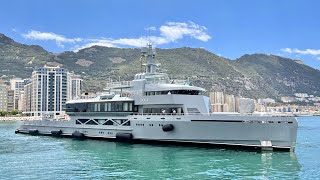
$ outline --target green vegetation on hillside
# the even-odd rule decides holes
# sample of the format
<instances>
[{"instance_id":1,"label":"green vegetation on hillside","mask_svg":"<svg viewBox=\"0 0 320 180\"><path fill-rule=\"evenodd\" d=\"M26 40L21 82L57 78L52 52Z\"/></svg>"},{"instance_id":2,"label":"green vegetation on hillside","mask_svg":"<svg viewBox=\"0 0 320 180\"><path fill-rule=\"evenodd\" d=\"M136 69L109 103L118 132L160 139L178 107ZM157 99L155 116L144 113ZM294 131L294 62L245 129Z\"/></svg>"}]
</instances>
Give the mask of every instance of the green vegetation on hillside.
<instances>
[{"instance_id":1,"label":"green vegetation on hillside","mask_svg":"<svg viewBox=\"0 0 320 180\"><path fill-rule=\"evenodd\" d=\"M186 48L166 49L156 49L157 53L157 62L161 63L160 70L169 74L170 77L180 79L189 79L193 85L204 87L207 91L218 90L231 94L240 95L247 97L257 98L289 96L297 92L303 92L320 96L320 71L287 58L271 55L261 54L245 55L235 60L229 60L218 56L204 49L198 48ZM28 78L35 67L46 65L59 65L82 76L85 82L88 91L98 91L103 89L108 79L119 80L131 80L135 74L141 71L140 53L140 49L134 48L112 48L96 46L80 50L79 52L72 52L68 51L58 54L49 53L40 46L20 44L5 36L0 33L0 75L15 76L23 78Z\"/></svg>"}]
</instances>

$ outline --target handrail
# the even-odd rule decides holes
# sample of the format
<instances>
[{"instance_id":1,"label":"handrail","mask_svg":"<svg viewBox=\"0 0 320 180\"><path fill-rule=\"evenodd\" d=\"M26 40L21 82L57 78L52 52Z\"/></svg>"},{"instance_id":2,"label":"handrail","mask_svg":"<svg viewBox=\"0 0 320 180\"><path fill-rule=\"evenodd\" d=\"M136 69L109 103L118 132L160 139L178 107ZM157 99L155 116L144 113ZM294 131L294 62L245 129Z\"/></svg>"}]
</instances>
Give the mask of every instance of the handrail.
<instances>
[{"instance_id":1,"label":"handrail","mask_svg":"<svg viewBox=\"0 0 320 180\"><path fill-rule=\"evenodd\" d=\"M188 116L195 115L203 115L208 116L213 115L215 114L207 113L136 113L132 115L141 115L139 116L143 115L142 116L146 115L151 116L183 116L190 115ZM229 114L227 115L231 115L233 114Z\"/></svg>"},{"instance_id":2,"label":"handrail","mask_svg":"<svg viewBox=\"0 0 320 180\"><path fill-rule=\"evenodd\" d=\"M257 114L248 113L250 114L231 113L135 113L134 116L192 116L196 115L209 116L217 116L221 115L232 116L257 116L274 117L293 117L293 115L289 114L263 114L265 115Z\"/></svg>"},{"instance_id":3,"label":"handrail","mask_svg":"<svg viewBox=\"0 0 320 180\"><path fill-rule=\"evenodd\" d=\"M146 115L151 116L149 115L154 116L170 116L175 115L180 116L178 115L182 116L180 115L186 115L183 113L136 113L132 115L141 115L139 116L143 115L142 116Z\"/></svg>"},{"instance_id":4,"label":"handrail","mask_svg":"<svg viewBox=\"0 0 320 180\"><path fill-rule=\"evenodd\" d=\"M132 86L132 81L123 81L119 82L108 82L106 85L107 88L112 88L123 87Z\"/></svg>"}]
</instances>

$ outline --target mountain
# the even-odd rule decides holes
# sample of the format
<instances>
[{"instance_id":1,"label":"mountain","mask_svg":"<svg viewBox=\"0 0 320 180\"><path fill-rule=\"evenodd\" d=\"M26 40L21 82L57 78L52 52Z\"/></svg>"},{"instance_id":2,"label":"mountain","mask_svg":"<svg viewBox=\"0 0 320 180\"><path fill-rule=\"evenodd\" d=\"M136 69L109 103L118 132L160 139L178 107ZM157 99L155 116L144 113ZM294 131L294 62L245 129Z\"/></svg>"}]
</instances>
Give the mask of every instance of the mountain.
<instances>
[{"instance_id":1,"label":"mountain","mask_svg":"<svg viewBox=\"0 0 320 180\"><path fill-rule=\"evenodd\" d=\"M18 77L26 78L31 76L32 71L35 66L42 66L47 63L48 59L52 59L53 54L48 52L41 47L36 45L31 45L31 46L18 43L2 34L0 34L0 60L1 64L0 69L0 76L5 75L14 75Z\"/></svg>"},{"instance_id":2,"label":"mountain","mask_svg":"<svg viewBox=\"0 0 320 180\"><path fill-rule=\"evenodd\" d=\"M294 93L305 92L309 94L319 95L320 91L320 71L303 64L301 64L301 61L295 61L291 59L273 55L259 54L255 54L251 55L245 55L239 58L233 62L234 66L237 71L241 71L245 76L251 78L252 85L251 88L255 89L252 92L254 96L261 97L261 96L276 97L287 95L291 95Z\"/></svg>"},{"instance_id":3,"label":"mountain","mask_svg":"<svg viewBox=\"0 0 320 180\"><path fill-rule=\"evenodd\" d=\"M230 60L216 55L204 49L183 47L174 49L156 49L157 53L157 60L161 65L161 71L168 73L172 78L183 79L189 79L195 85L203 87L209 91L214 90L220 90L232 94L255 98L289 96L297 92L302 92L320 96L320 71L303 64L298 60L294 60L274 55L260 54L245 55L235 60ZM102 90L109 78L125 80L131 80L136 73L141 72L140 49L134 48L112 48L97 46L90 47L76 52L68 51L57 54L51 53L36 45L26 45L18 43L2 34L0 34L0 76L6 75L10 77L13 76L24 78L28 78L35 67L46 65L58 65L76 73L80 75L84 78L87 90L92 91Z\"/></svg>"}]
</instances>

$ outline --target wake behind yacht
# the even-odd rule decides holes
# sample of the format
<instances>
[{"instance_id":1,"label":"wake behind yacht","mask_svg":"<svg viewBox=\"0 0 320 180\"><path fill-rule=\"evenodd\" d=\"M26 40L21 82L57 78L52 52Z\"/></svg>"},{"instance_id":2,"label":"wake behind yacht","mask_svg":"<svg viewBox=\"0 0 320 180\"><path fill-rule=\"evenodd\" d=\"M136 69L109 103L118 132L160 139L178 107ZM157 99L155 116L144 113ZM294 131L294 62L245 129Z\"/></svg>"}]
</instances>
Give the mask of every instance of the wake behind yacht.
<instances>
[{"instance_id":1,"label":"wake behind yacht","mask_svg":"<svg viewBox=\"0 0 320 180\"><path fill-rule=\"evenodd\" d=\"M133 81L119 82L109 82L106 89L106 93L97 97L89 99L78 99L67 102L66 111L70 118L68 121L47 120L31 121L25 121L17 131L19 133L59 136L69 136L77 138L98 138L123 141L138 142L193 143L192 144L225 145L255 147L270 150L275 149L294 150L295 146L298 126L296 119L292 116L263 116L248 114L211 114L209 108L209 98L205 95L205 89L183 83L170 80L167 74L157 72L158 65L155 61L155 51L150 44L141 50L141 57L146 63L144 72L136 74Z\"/></svg>"}]
</instances>

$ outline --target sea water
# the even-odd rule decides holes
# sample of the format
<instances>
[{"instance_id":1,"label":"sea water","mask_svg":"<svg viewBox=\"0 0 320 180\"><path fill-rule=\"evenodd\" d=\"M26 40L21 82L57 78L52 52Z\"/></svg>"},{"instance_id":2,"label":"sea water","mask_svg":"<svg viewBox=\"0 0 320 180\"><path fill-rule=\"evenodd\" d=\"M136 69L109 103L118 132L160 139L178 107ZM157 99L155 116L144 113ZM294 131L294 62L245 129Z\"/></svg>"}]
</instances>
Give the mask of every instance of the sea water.
<instances>
[{"instance_id":1,"label":"sea water","mask_svg":"<svg viewBox=\"0 0 320 180\"><path fill-rule=\"evenodd\" d=\"M14 131L20 124L20 122L0 122L0 179L315 179L320 178L320 117L306 117L302 118L298 118L299 123L296 152L262 152L242 150L180 146L174 146L118 143L101 140L76 140L69 138L56 138L48 136L33 136L21 134L15 134Z\"/></svg>"}]
</instances>

